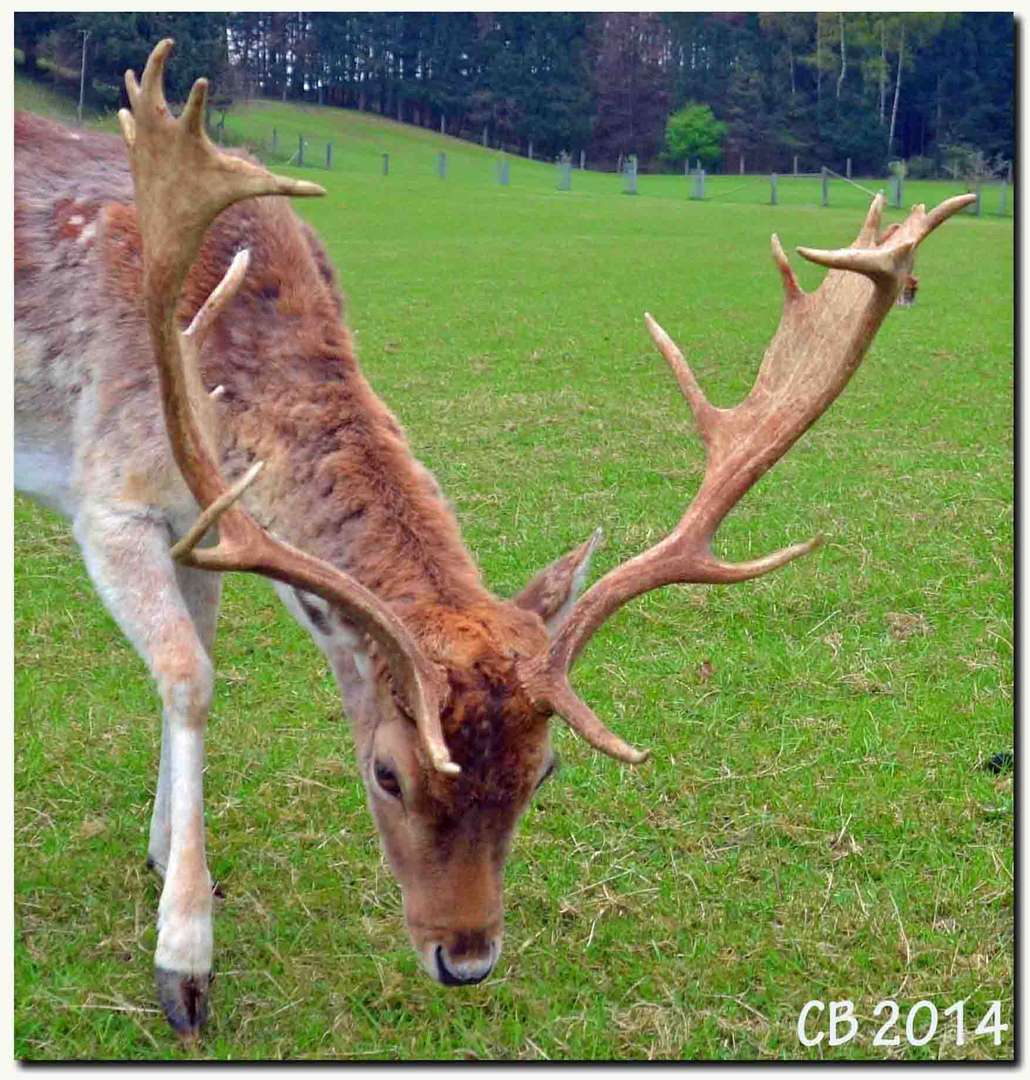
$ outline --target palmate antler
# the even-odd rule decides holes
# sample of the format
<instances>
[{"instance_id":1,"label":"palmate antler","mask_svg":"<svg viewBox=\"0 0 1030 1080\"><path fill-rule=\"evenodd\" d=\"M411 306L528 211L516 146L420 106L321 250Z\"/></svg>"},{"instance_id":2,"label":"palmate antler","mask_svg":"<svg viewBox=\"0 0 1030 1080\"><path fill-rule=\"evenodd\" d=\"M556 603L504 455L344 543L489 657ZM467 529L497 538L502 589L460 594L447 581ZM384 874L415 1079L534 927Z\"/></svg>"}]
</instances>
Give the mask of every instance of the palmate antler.
<instances>
[{"instance_id":1,"label":"palmate antler","mask_svg":"<svg viewBox=\"0 0 1030 1080\"><path fill-rule=\"evenodd\" d=\"M931 231L976 198L971 194L948 199L928 214L922 205L916 206L904 222L878 234L884 197L877 194L853 246L831 252L799 247L802 257L832 269L816 292L806 295L800 288L776 234L772 238L772 254L783 278L784 305L779 327L766 351L753 388L745 400L731 410L711 406L679 349L649 314L644 314L648 330L672 370L691 409L706 452L706 468L701 487L677 526L663 541L608 573L582 596L544 654L522 664L523 685L534 701L560 715L595 747L616 758L635 763L647 757L612 733L570 687L568 672L586 643L607 618L635 596L672 583L726 584L754 578L782 566L818 546L820 537L789 547L760 559L736 564L719 560L711 551L712 538L729 512L748 490L831 405L860 364L879 327L911 273L915 248Z\"/></svg>"},{"instance_id":2,"label":"palmate antler","mask_svg":"<svg viewBox=\"0 0 1030 1080\"><path fill-rule=\"evenodd\" d=\"M131 70L125 79L131 110L120 110L119 119L131 162L143 256L143 294L150 335L159 370L165 422L176 463L202 511L197 523L173 549L173 556L185 565L216 571L242 570L261 574L322 597L380 648L435 768L451 775L461 770L450 758L440 727L440 679L401 621L383 602L348 574L268 534L236 501L257 477L262 465L258 462L232 487L222 475L209 433L212 428L211 404L199 378L198 355L206 333L244 280L249 252L238 252L225 276L185 332L180 332L176 312L183 284L209 225L223 209L245 198L263 195L315 196L325 194L319 185L274 175L255 163L220 152L203 131L208 81L198 79L178 120L170 114L163 92L163 71L174 42L166 38L153 49L139 84ZM216 547L197 547L202 537L216 523L220 538Z\"/></svg>"}]
</instances>

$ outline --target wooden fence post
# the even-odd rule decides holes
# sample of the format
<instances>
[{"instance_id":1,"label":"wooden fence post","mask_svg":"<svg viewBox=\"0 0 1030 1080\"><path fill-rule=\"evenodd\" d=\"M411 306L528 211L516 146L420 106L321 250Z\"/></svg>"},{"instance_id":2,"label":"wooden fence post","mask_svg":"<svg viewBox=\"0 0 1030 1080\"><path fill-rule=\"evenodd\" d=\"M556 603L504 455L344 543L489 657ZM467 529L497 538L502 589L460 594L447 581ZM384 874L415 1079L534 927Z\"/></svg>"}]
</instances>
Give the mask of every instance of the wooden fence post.
<instances>
[{"instance_id":1,"label":"wooden fence post","mask_svg":"<svg viewBox=\"0 0 1030 1080\"><path fill-rule=\"evenodd\" d=\"M777 182L778 178L776 173L772 173L770 178L771 184L771 194L770 201L771 205L777 205Z\"/></svg>"},{"instance_id":2,"label":"wooden fence post","mask_svg":"<svg viewBox=\"0 0 1030 1080\"><path fill-rule=\"evenodd\" d=\"M382 153L382 175L385 176L389 175L389 153Z\"/></svg>"},{"instance_id":3,"label":"wooden fence post","mask_svg":"<svg viewBox=\"0 0 1030 1080\"><path fill-rule=\"evenodd\" d=\"M326 147L326 168L331 170L332 164L332 151L333 147L331 142L327 142Z\"/></svg>"},{"instance_id":4,"label":"wooden fence post","mask_svg":"<svg viewBox=\"0 0 1030 1080\"><path fill-rule=\"evenodd\" d=\"M571 190L571 161L558 161L558 182L557 186L558 190L565 191Z\"/></svg>"},{"instance_id":5,"label":"wooden fence post","mask_svg":"<svg viewBox=\"0 0 1030 1080\"><path fill-rule=\"evenodd\" d=\"M498 182L501 186L508 186L510 177L509 168L509 160L505 157L498 162L497 172Z\"/></svg>"},{"instance_id":6,"label":"wooden fence post","mask_svg":"<svg viewBox=\"0 0 1030 1080\"><path fill-rule=\"evenodd\" d=\"M695 200L704 200L705 174L704 169L698 168L694 174L694 182L693 191L690 197Z\"/></svg>"},{"instance_id":7,"label":"wooden fence post","mask_svg":"<svg viewBox=\"0 0 1030 1080\"><path fill-rule=\"evenodd\" d=\"M829 178L826 166L821 166L821 203L822 207L829 207Z\"/></svg>"},{"instance_id":8,"label":"wooden fence post","mask_svg":"<svg viewBox=\"0 0 1030 1080\"><path fill-rule=\"evenodd\" d=\"M637 194L637 156L632 154L627 156L623 175L624 179L624 183L623 190L625 194Z\"/></svg>"},{"instance_id":9,"label":"wooden fence post","mask_svg":"<svg viewBox=\"0 0 1030 1080\"><path fill-rule=\"evenodd\" d=\"M278 144L277 129L273 126L272 135L272 152L273 154L277 153L278 149Z\"/></svg>"},{"instance_id":10,"label":"wooden fence post","mask_svg":"<svg viewBox=\"0 0 1030 1080\"><path fill-rule=\"evenodd\" d=\"M580 171L585 171L585 150L581 150L580 153L580 166L579 164Z\"/></svg>"},{"instance_id":11,"label":"wooden fence post","mask_svg":"<svg viewBox=\"0 0 1030 1080\"><path fill-rule=\"evenodd\" d=\"M846 177L851 180L852 177L852 160L850 156L846 160Z\"/></svg>"},{"instance_id":12,"label":"wooden fence post","mask_svg":"<svg viewBox=\"0 0 1030 1080\"><path fill-rule=\"evenodd\" d=\"M893 204L895 208L901 208L903 199L903 183L902 178L898 173L893 178L894 197Z\"/></svg>"},{"instance_id":13,"label":"wooden fence post","mask_svg":"<svg viewBox=\"0 0 1030 1080\"><path fill-rule=\"evenodd\" d=\"M745 175L745 156L742 151L740 157L739 171L740 175Z\"/></svg>"},{"instance_id":14,"label":"wooden fence post","mask_svg":"<svg viewBox=\"0 0 1030 1080\"><path fill-rule=\"evenodd\" d=\"M798 174L798 155L793 155L793 173L796 178Z\"/></svg>"},{"instance_id":15,"label":"wooden fence post","mask_svg":"<svg viewBox=\"0 0 1030 1080\"><path fill-rule=\"evenodd\" d=\"M528 142L528 158L533 161L533 144L531 138Z\"/></svg>"},{"instance_id":16,"label":"wooden fence post","mask_svg":"<svg viewBox=\"0 0 1030 1080\"><path fill-rule=\"evenodd\" d=\"M446 179L447 169L447 160L445 152L438 152L437 169L440 179Z\"/></svg>"}]
</instances>

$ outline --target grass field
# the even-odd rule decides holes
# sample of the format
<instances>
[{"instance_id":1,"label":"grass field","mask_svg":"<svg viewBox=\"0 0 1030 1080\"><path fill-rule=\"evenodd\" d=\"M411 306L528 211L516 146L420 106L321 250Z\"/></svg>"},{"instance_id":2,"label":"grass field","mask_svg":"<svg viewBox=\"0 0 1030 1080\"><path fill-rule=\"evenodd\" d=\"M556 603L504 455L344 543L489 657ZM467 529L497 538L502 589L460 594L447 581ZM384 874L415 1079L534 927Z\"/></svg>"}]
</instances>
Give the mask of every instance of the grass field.
<instances>
[{"instance_id":1,"label":"grass field","mask_svg":"<svg viewBox=\"0 0 1030 1080\"><path fill-rule=\"evenodd\" d=\"M1012 773L986 770L991 754L1012 748L1013 233L1009 220L952 220L920 250L918 304L892 313L842 400L747 499L721 532L721 552L743 559L821 531L829 542L813 556L750 585L663 590L625 608L596 639L576 669L576 686L619 734L654 751L643 767L619 766L555 725L563 768L526 817L507 872L507 949L493 977L474 989L446 990L422 976L406 941L397 890L380 857L333 684L314 648L260 580L229 579L215 658L220 675L209 733L206 784L211 870L228 894L217 915L213 1014L202 1050L180 1050L157 1007L150 974L158 887L143 863L158 751L158 708L142 664L98 605L65 523L22 499L16 503L16 1054L29 1058L637 1059L642 1058L1010 1058L1013 1053ZM779 315L780 290L767 239L833 248L851 240L861 221L864 197L838 207L687 201L682 177L643 178L637 198L620 195L616 177L575 173L571 193L554 191L554 168L515 160L508 189L493 183L489 152L362 116L321 112L321 126L340 125L335 169L294 171L324 183L329 197L297 206L321 233L342 276L364 368L452 499L489 584L503 596L600 525L608 534L598 573L652 542L673 524L699 482L704 459L686 407L641 326L649 309L678 341L717 405L744 395ZM861 1032L846 1046L800 1047L795 1022L806 1001L853 1000ZM251 140L309 122L300 112L270 106L230 121ZM920 1048L905 1045L904 1016L922 998L941 1011L941 1034ZM901 1005L900 1046L874 1047L874 1006L887 997ZM998 1045L971 1030L995 999L1009 1028ZM964 1000L967 1041L958 1047L945 1007ZM908 198L935 201L954 189L911 184ZM814 288L823 272L795 258L802 285ZM448 180L432 173L437 149L450 153ZM389 178L375 164L391 152Z\"/></svg>"}]
</instances>

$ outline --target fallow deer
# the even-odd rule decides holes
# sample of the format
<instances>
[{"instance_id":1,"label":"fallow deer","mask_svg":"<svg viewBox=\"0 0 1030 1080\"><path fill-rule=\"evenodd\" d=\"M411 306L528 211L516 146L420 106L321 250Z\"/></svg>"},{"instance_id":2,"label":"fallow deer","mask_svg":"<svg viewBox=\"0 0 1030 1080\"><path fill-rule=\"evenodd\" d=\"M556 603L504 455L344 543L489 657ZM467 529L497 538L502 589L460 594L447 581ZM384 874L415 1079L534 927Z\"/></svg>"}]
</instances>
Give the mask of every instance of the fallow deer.
<instances>
[{"instance_id":1,"label":"fallow deer","mask_svg":"<svg viewBox=\"0 0 1030 1080\"><path fill-rule=\"evenodd\" d=\"M973 197L951 198L929 213L920 205L885 239L878 234L883 198L875 198L854 245L834 251L797 250L830 271L814 294L802 292L776 236L771 249L785 289L783 314L748 397L733 410L712 407L676 346L648 314L645 323L693 412L708 460L700 490L669 537L605 575L578 599L596 536L545 570L511 601L487 592L434 478L413 458L398 423L370 389L357 365L333 271L323 246L282 197L323 194L313 183L275 176L247 156L219 151L203 131L207 82L198 79L178 119L164 101L163 72L172 42L154 48L140 81L125 75L130 108L119 114L124 139L70 130L27 114L16 117L16 456L19 487L68 516L97 592L150 669L163 705L162 742L147 861L163 877L155 961L159 1000L175 1031L193 1037L206 1017L212 957L212 885L206 865L202 802L203 739L213 680L211 656L222 571L264 574L328 659L354 731L360 771L390 866L400 883L408 931L425 971L445 985L476 983L497 963L502 935L502 871L517 822L552 765L548 721L558 715L598 750L627 763L646 757L610 731L572 689L568 672L588 640L613 612L642 593L673 583L735 583L769 572L814 549L818 539L736 565L714 556L710 543L729 510L843 391L907 278L917 244Z\"/></svg>"}]
</instances>

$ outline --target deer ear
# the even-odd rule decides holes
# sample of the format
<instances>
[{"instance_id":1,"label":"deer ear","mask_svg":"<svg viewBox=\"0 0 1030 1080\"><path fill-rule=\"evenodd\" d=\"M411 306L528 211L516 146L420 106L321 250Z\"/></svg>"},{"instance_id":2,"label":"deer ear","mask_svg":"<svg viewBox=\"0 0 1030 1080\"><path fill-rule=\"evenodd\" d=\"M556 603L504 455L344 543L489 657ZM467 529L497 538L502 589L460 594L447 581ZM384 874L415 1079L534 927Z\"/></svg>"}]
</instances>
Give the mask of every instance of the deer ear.
<instances>
[{"instance_id":1,"label":"deer ear","mask_svg":"<svg viewBox=\"0 0 1030 1080\"><path fill-rule=\"evenodd\" d=\"M512 601L518 607L535 612L541 617L552 635L556 632L572 608L584 585L588 571L591 557L603 538L603 532L599 527L588 541L574 549L538 573Z\"/></svg>"}]
</instances>

